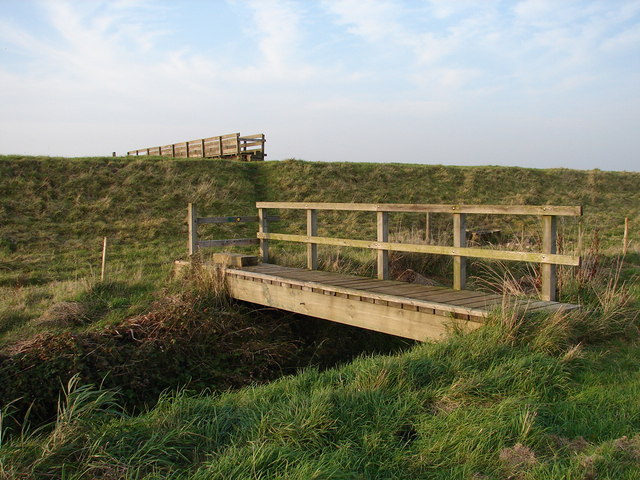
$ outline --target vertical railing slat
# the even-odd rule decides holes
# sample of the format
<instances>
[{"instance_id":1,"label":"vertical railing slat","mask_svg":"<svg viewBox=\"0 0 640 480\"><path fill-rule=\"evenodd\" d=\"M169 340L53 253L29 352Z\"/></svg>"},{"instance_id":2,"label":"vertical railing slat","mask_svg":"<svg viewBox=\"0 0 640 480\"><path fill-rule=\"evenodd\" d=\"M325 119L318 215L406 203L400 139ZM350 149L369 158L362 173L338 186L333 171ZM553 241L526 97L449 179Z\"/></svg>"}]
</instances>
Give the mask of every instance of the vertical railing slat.
<instances>
[{"instance_id":1,"label":"vertical railing slat","mask_svg":"<svg viewBox=\"0 0 640 480\"><path fill-rule=\"evenodd\" d=\"M453 256L453 288L460 291L466 287L466 257L460 256ZM466 247L466 215L459 213L453 214L454 238L454 247Z\"/></svg>"},{"instance_id":2,"label":"vertical railing slat","mask_svg":"<svg viewBox=\"0 0 640 480\"><path fill-rule=\"evenodd\" d=\"M258 212L259 223L258 228L259 233L268 233L268 222L267 213L266 209L260 208L259 207ZM259 243L260 255L263 263L268 263L269 259L269 250L268 240L261 238Z\"/></svg>"},{"instance_id":3,"label":"vertical railing slat","mask_svg":"<svg viewBox=\"0 0 640 480\"><path fill-rule=\"evenodd\" d=\"M541 266L542 280L541 299L547 301L556 301L557 295L557 266L554 264L544 263ZM545 215L543 218L543 243L542 247L543 253L550 254L555 254L557 249L557 216Z\"/></svg>"},{"instance_id":4,"label":"vertical railing slat","mask_svg":"<svg viewBox=\"0 0 640 480\"><path fill-rule=\"evenodd\" d=\"M389 279L389 250L379 249L377 251L377 275L378 279L385 280ZM388 242L388 235L389 231L388 222L389 212L377 212L377 242Z\"/></svg>"},{"instance_id":5,"label":"vertical railing slat","mask_svg":"<svg viewBox=\"0 0 640 480\"><path fill-rule=\"evenodd\" d=\"M318 268L317 244L311 243L307 243L307 268L311 270L317 270ZM317 210L313 209L306 210L307 216L307 236L317 236Z\"/></svg>"}]
</instances>

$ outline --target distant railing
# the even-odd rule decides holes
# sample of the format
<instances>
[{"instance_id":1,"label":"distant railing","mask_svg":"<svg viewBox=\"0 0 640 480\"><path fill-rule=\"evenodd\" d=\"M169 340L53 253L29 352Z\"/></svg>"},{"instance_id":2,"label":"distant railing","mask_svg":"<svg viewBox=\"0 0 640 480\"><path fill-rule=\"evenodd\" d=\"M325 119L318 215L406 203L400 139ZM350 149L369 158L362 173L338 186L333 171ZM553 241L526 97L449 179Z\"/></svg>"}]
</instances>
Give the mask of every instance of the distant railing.
<instances>
[{"instance_id":1,"label":"distant railing","mask_svg":"<svg viewBox=\"0 0 640 480\"><path fill-rule=\"evenodd\" d=\"M257 202L259 225L257 236L260 241L260 253L264 262L268 262L269 257L268 244L269 240L277 240L307 243L307 265L309 269L318 269L317 245L331 245L372 249L377 251L377 274L379 279L389 279L389 251L399 251L453 256L453 289L464 289L466 284L466 257L541 263L542 279L541 296L543 300L555 301L557 296L556 265L580 266L580 256L557 254L557 216L582 216L582 208L578 206L532 206L389 204L327 203L263 202ZM538 253L472 248L466 246L466 214L538 215L543 218L542 252ZM388 221L390 212L449 213L453 215L453 246L445 246L389 242L389 226ZM359 240L317 236L317 210L371 211L377 213L377 237L375 241ZM306 210L307 218L307 235L297 235L268 232L268 222L267 209L291 209Z\"/></svg>"},{"instance_id":2,"label":"distant railing","mask_svg":"<svg viewBox=\"0 0 640 480\"><path fill-rule=\"evenodd\" d=\"M233 158L245 161L256 161L263 160L266 155L264 152L265 134L242 136L238 133L224 135L194 140L179 143L128 151L127 155L136 156L143 155L164 156L180 158Z\"/></svg>"}]
</instances>

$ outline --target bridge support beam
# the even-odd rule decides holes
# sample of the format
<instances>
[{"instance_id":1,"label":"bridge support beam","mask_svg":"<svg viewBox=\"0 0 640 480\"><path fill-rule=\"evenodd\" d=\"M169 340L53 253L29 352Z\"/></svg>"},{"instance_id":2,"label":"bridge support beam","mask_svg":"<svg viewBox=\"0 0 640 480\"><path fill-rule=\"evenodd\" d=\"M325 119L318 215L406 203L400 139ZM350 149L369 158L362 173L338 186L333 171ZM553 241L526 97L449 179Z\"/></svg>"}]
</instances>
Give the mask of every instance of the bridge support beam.
<instances>
[{"instance_id":1,"label":"bridge support beam","mask_svg":"<svg viewBox=\"0 0 640 480\"><path fill-rule=\"evenodd\" d=\"M306 287L298 288L280 286L279 282L274 284L226 276L229 292L233 298L314 317L421 341L441 339L448 335L453 327L469 331L484 325L478 322L456 319L449 315L438 315L418 308L411 310L368 301L359 297L352 298L348 295L331 295L327 292L317 291Z\"/></svg>"}]
</instances>

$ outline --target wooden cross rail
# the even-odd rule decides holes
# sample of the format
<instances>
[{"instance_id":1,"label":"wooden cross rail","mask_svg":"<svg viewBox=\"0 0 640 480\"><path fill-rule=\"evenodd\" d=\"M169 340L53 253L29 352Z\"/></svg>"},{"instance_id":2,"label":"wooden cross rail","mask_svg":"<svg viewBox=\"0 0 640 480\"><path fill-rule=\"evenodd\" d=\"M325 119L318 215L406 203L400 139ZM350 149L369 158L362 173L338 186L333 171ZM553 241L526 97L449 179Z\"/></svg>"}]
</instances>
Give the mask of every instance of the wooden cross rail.
<instances>
[{"instance_id":1,"label":"wooden cross rail","mask_svg":"<svg viewBox=\"0 0 640 480\"><path fill-rule=\"evenodd\" d=\"M253 245L259 244L259 239L255 238L231 239L205 240L199 240L197 230L197 226L201 224L247 223L248 222L259 222L259 216L230 216L208 217L198 217L196 208L194 204L188 203L188 226L189 230L188 241L188 250L190 256L196 253L200 248L209 247L230 246ZM273 222L279 221L279 216L270 216L267 220Z\"/></svg>"},{"instance_id":2,"label":"wooden cross rail","mask_svg":"<svg viewBox=\"0 0 640 480\"><path fill-rule=\"evenodd\" d=\"M224 135L194 140L161 146L140 149L129 151L126 155L146 155L165 156L181 158L235 158L246 161L263 160L266 155L264 152L265 134L259 134L242 136L238 133Z\"/></svg>"},{"instance_id":3,"label":"wooden cross rail","mask_svg":"<svg viewBox=\"0 0 640 480\"><path fill-rule=\"evenodd\" d=\"M557 254L557 216L582 216L582 208L578 206L534 206L391 204L329 203L267 202L257 202L259 227L257 235L260 247L260 254L264 262L268 262L269 258L268 244L269 240L280 240L307 243L307 269L317 270L317 245L331 245L372 249L377 251L377 277L382 280L388 279L389 273L388 251L399 251L453 256L453 288L457 290L464 289L466 284L466 257L541 263L542 281L541 298L547 301L555 301L557 296L556 265L580 266L580 256ZM538 253L494 250L466 247L466 214L538 215L543 217L543 235L542 252ZM448 213L453 215L454 233L453 246L443 246L389 242L389 233L388 218L390 212ZM377 212L377 237L375 241L338 238L317 236L317 210L362 211ZM307 210L307 235L296 235L277 233L270 233L268 228L269 218L265 212L270 208Z\"/></svg>"}]
</instances>

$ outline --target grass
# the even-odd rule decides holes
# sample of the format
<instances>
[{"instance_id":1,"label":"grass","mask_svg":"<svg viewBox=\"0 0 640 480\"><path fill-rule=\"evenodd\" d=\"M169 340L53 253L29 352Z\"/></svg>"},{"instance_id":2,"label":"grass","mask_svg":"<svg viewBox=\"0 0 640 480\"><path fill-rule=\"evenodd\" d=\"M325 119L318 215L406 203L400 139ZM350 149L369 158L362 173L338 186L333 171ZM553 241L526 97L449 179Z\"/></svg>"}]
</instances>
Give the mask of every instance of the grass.
<instances>
[{"instance_id":1,"label":"grass","mask_svg":"<svg viewBox=\"0 0 640 480\"><path fill-rule=\"evenodd\" d=\"M637 321L640 299L638 231L632 228L630 254L619 259L624 216L635 226L640 222L640 177L638 173L423 165L309 163L296 160L252 163L105 158L69 159L2 157L0 161L0 322L0 478L190 478L449 478L472 479L637 478L640 474L640 420ZM170 277L172 260L186 256L186 203L193 202L206 215L253 214L255 200L523 204L582 204L586 210L581 229L587 258L580 270L559 269L563 300L585 304L583 312L522 318L505 307L487 328L437 344L418 345L371 332L229 304L216 278L200 277L192 284ZM477 288L504 289L505 279L513 295L531 294L538 272L524 264L471 263L471 281ZM375 223L371 214L320 212L320 234L372 239ZM372 276L376 264L371 252L355 249L320 247L321 268ZM470 216L470 228L498 226L507 237L535 247L539 225L535 219ZM425 255L398 255L391 258L395 274L409 268L445 284L451 260ZM403 241L424 241L422 215L391 215L392 236ZM273 241L273 259L282 264L303 265L305 251L297 245ZM252 236L254 226L203 226L202 238ZM302 233L304 222L298 212L283 211L274 231ZM560 221L561 247L568 253L577 247L578 222ZM433 215L433 242L450 242L450 219L445 215ZM103 236L110 238L108 281L96 279ZM300 373L263 384L306 366Z\"/></svg>"},{"instance_id":2,"label":"grass","mask_svg":"<svg viewBox=\"0 0 640 480\"><path fill-rule=\"evenodd\" d=\"M640 345L636 342L623 342L614 347L597 345L550 354L523 338L513 337L499 316L493 325L465 336L456 336L443 343L418 345L404 354L363 357L343 367L324 371L313 369L265 385L217 395L190 395L182 391L167 395L148 413L131 417L113 410L115 396L101 390L67 390L65 403L51 431L15 437L0 447L0 467L7 478L51 478L173 478L177 479L322 478L515 478L538 479L573 478L606 478L635 479L640 473L640 379L636 366Z\"/></svg>"}]
</instances>

